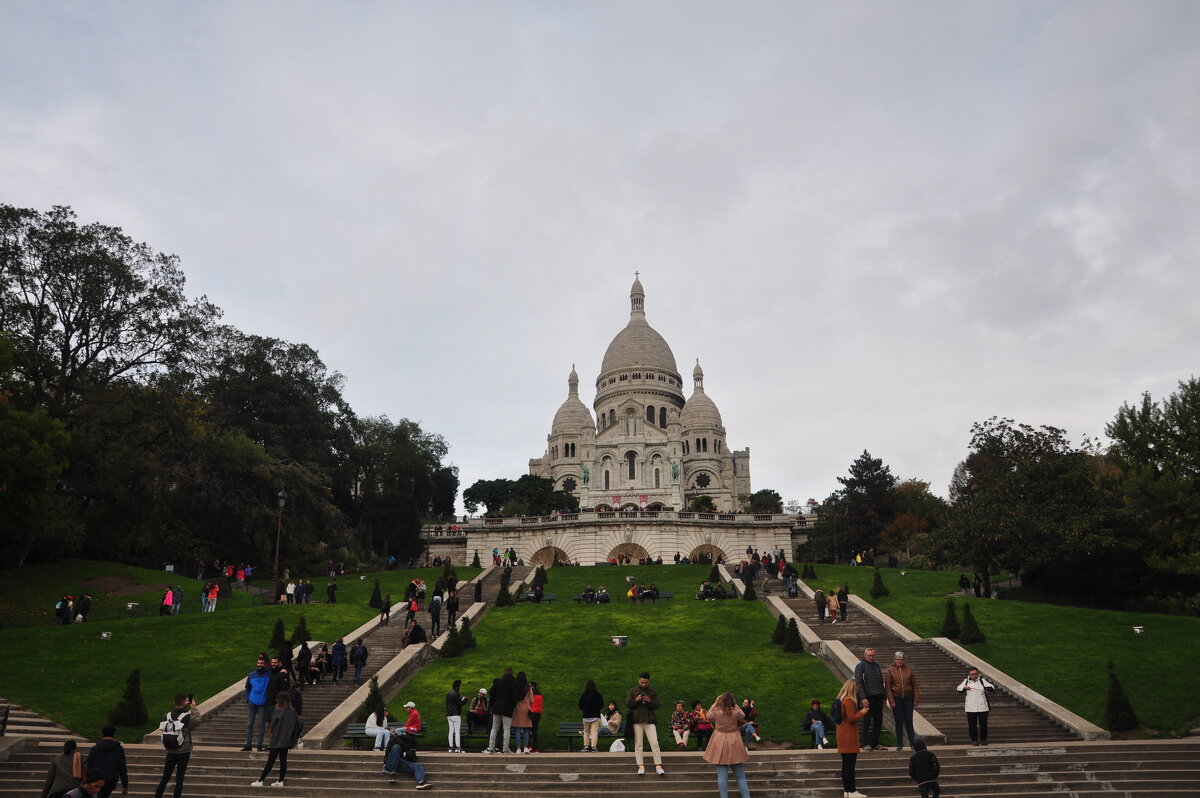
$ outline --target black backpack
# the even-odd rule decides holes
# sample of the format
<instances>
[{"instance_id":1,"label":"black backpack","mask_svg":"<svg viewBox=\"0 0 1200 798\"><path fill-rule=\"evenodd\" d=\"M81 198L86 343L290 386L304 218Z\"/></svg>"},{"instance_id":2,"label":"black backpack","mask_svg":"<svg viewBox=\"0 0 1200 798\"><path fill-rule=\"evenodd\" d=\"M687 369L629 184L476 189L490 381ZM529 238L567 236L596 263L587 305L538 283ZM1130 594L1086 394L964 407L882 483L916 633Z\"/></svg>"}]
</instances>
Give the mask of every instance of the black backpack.
<instances>
[{"instance_id":1,"label":"black backpack","mask_svg":"<svg viewBox=\"0 0 1200 798\"><path fill-rule=\"evenodd\" d=\"M835 726L840 724L842 721L842 702L840 698L835 698L831 707L831 718Z\"/></svg>"}]
</instances>

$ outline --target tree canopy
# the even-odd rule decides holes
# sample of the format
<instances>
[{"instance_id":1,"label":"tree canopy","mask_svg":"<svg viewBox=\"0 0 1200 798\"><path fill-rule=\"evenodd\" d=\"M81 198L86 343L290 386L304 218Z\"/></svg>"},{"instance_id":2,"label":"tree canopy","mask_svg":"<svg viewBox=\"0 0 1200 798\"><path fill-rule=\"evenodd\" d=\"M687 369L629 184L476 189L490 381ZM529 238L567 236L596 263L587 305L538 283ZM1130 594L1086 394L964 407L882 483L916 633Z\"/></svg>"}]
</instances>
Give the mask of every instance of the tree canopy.
<instances>
[{"instance_id":1,"label":"tree canopy","mask_svg":"<svg viewBox=\"0 0 1200 798\"><path fill-rule=\"evenodd\" d=\"M515 480L503 478L488 480L479 480L463 491L464 506L471 513L477 512L480 506L485 507L488 515L509 517L516 516L544 515L557 511L571 511L579 509L578 498L569 492L555 490L553 481L545 478L526 474Z\"/></svg>"}]
</instances>

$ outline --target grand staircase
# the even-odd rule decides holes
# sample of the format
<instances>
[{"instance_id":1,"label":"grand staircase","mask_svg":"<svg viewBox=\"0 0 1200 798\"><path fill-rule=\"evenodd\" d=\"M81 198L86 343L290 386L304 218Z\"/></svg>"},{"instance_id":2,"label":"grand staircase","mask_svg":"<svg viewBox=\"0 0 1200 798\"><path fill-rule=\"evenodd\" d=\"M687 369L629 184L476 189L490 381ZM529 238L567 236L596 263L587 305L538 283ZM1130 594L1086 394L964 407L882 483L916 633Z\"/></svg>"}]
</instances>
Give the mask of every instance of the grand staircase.
<instances>
[{"instance_id":1,"label":"grand staircase","mask_svg":"<svg viewBox=\"0 0 1200 798\"><path fill-rule=\"evenodd\" d=\"M943 794L963 798L982 795L992 798L1194 798L1200 794L1200 740L997 745L986 748L955 746L938 748ZM696 752L663 754L667 776L637 776L631 754L458 755L422 752L419 757L435 790L454 795L562 798L619 795L629 798L691 798L716 795L714 771ZM330 796L383 796L412 790L414 781L402 773L394 786L379 772L383 757L374 752L303 750L291 751L286 787L276 792L298 798L326 798ZM833 798L841 794L840 759L835 751L754 751L746 768L754 798L810 797ZM192 754L184 794L194 796L244 798L274 793L271 788L250 788L264 764L266 754L241 752L227 748L200 747ZM907 773L906 752L863 753L857 761L858 788L871 798L913 798L917 792ZM32 742L0 765L0 798L25 798L38 795L49 760L61 749L57 744ZM156 745L126 745L131 784L129 796L151 796L161 774L164 750Z\"/></svg>"},{"instance_id":2,"label":"grand staircase","mask_svg":"<svg viewBox=\"0 0 1200 798\"><path fill-rule=\"evenodd\" d=\"M235 700L204 719L194 737L199 745L242 746L245 741L247 711L245 701ZM304 686L302 693L304 725L309 730L356 691L353 680L354 666L348 665L344 679L336 687L328 675L317 685ZM364 683L401 650L404 612L395 612L388 626L377 627L362 638L369 652L362 678ZM421 613L418 620L427 626L428 614ZM247 675L255 664L250 660L247 670ZM352 647L354 640L346 640L347 648ZM257 726L253 743L257 746Z\"/></svg>"},{"instance_id":3,"label":"grand staircase","mask_svg":"<svg viewBox=\"0 0 1200 798\"><path fill-rule=\"evenodd\" d=\"M6 718L4 729L5 736L23 736L60 743L68 739L83 740L84 738L49 719L4 698L0 698L0 717Z\"/></svg>"},{"instance_id":4,"label":"grand staircase","mask_svg":"<svg viewBox=\"0 0 1200 798\"><path fill-rule=\"evenodd\" d=\"M818 624L813 601L805 598L786 599L785 603L824 640L840 640L859 658L867 647L876 648L876 661L884 671L890 666L896 651L903 651L918 680L921 702L918 711L944 734L949 744L969 742L963 696L956 688L966 676L966 667L928 642L907 643L894 633L855 608L856 598L851 596L847 622ZM990 745L1032 742L1055 742L1078 739L1073 733L998 688L988 696L991 707L989 718L989 740ZM985 668L981 675L987 676Z\"/></svg>"}]
</instances>

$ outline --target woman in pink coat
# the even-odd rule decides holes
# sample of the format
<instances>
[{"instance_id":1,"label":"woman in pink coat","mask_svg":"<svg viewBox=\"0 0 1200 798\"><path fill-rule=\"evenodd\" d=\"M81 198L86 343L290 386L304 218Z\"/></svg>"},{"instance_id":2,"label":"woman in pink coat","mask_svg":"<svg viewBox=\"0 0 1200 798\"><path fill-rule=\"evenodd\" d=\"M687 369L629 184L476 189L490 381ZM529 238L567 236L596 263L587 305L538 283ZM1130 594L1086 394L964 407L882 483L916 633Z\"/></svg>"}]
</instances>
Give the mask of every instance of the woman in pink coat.
<instances>
[{"instance_id":1,"label":"woman in pink coat","mask_svg":"<svg viewBox=\"0 0 1200 798\"><path fill-rule=\"evenodd\" d=\"M728 798L728 769L732 767L742 798L749 798L750 795L743 764L748 760L748 752L741 736L741 726L744 720L744 713L735 703L731 692L724 692L709 709L708 717L714 728L703 758L716 766L718 787L721 798Z\"/></svg>"}]
</instances>

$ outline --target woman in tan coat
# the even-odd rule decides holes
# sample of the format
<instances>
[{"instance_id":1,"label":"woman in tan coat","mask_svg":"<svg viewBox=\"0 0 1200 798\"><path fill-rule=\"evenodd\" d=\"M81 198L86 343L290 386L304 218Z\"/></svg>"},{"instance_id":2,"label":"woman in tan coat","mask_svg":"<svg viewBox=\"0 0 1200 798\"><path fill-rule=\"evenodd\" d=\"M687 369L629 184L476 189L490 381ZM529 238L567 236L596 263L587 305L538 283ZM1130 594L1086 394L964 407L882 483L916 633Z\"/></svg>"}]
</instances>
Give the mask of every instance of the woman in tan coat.
<instances>
[{"instance_id":1,"label":"woman in tan coat","mask_svg":"<svg viewBox=\"0 0 1200 798\"><path fill-rule=\"evenodd\" d=\"M742 798L749 798L750 795L743 764L748 760L748 752L741 736L741 728L745 715L735 703L731 692L725 692L716 701L708 711L708 719L715 726L702 758L716 766L718 787L721 798L728 798L728 769L732 767Z\"/></svg>"},{"instance_id":2,"label":"woman in tan coat","mask_svg":"<svg viewBox=\"0 0 1200 798\"><path fill-rule=\"evenodd\" d=\"M857 757L860 749L858 721L867 714L869 703L865 697L861 701L861 708L858 696L858 682L852 678L845 682L838 694L837 699L841 706L841 716L836 733L838 751L842 760L843 798L867 798L864 794L857 791L855 781L855 770Z\"/></svg>"}]
</instances>

